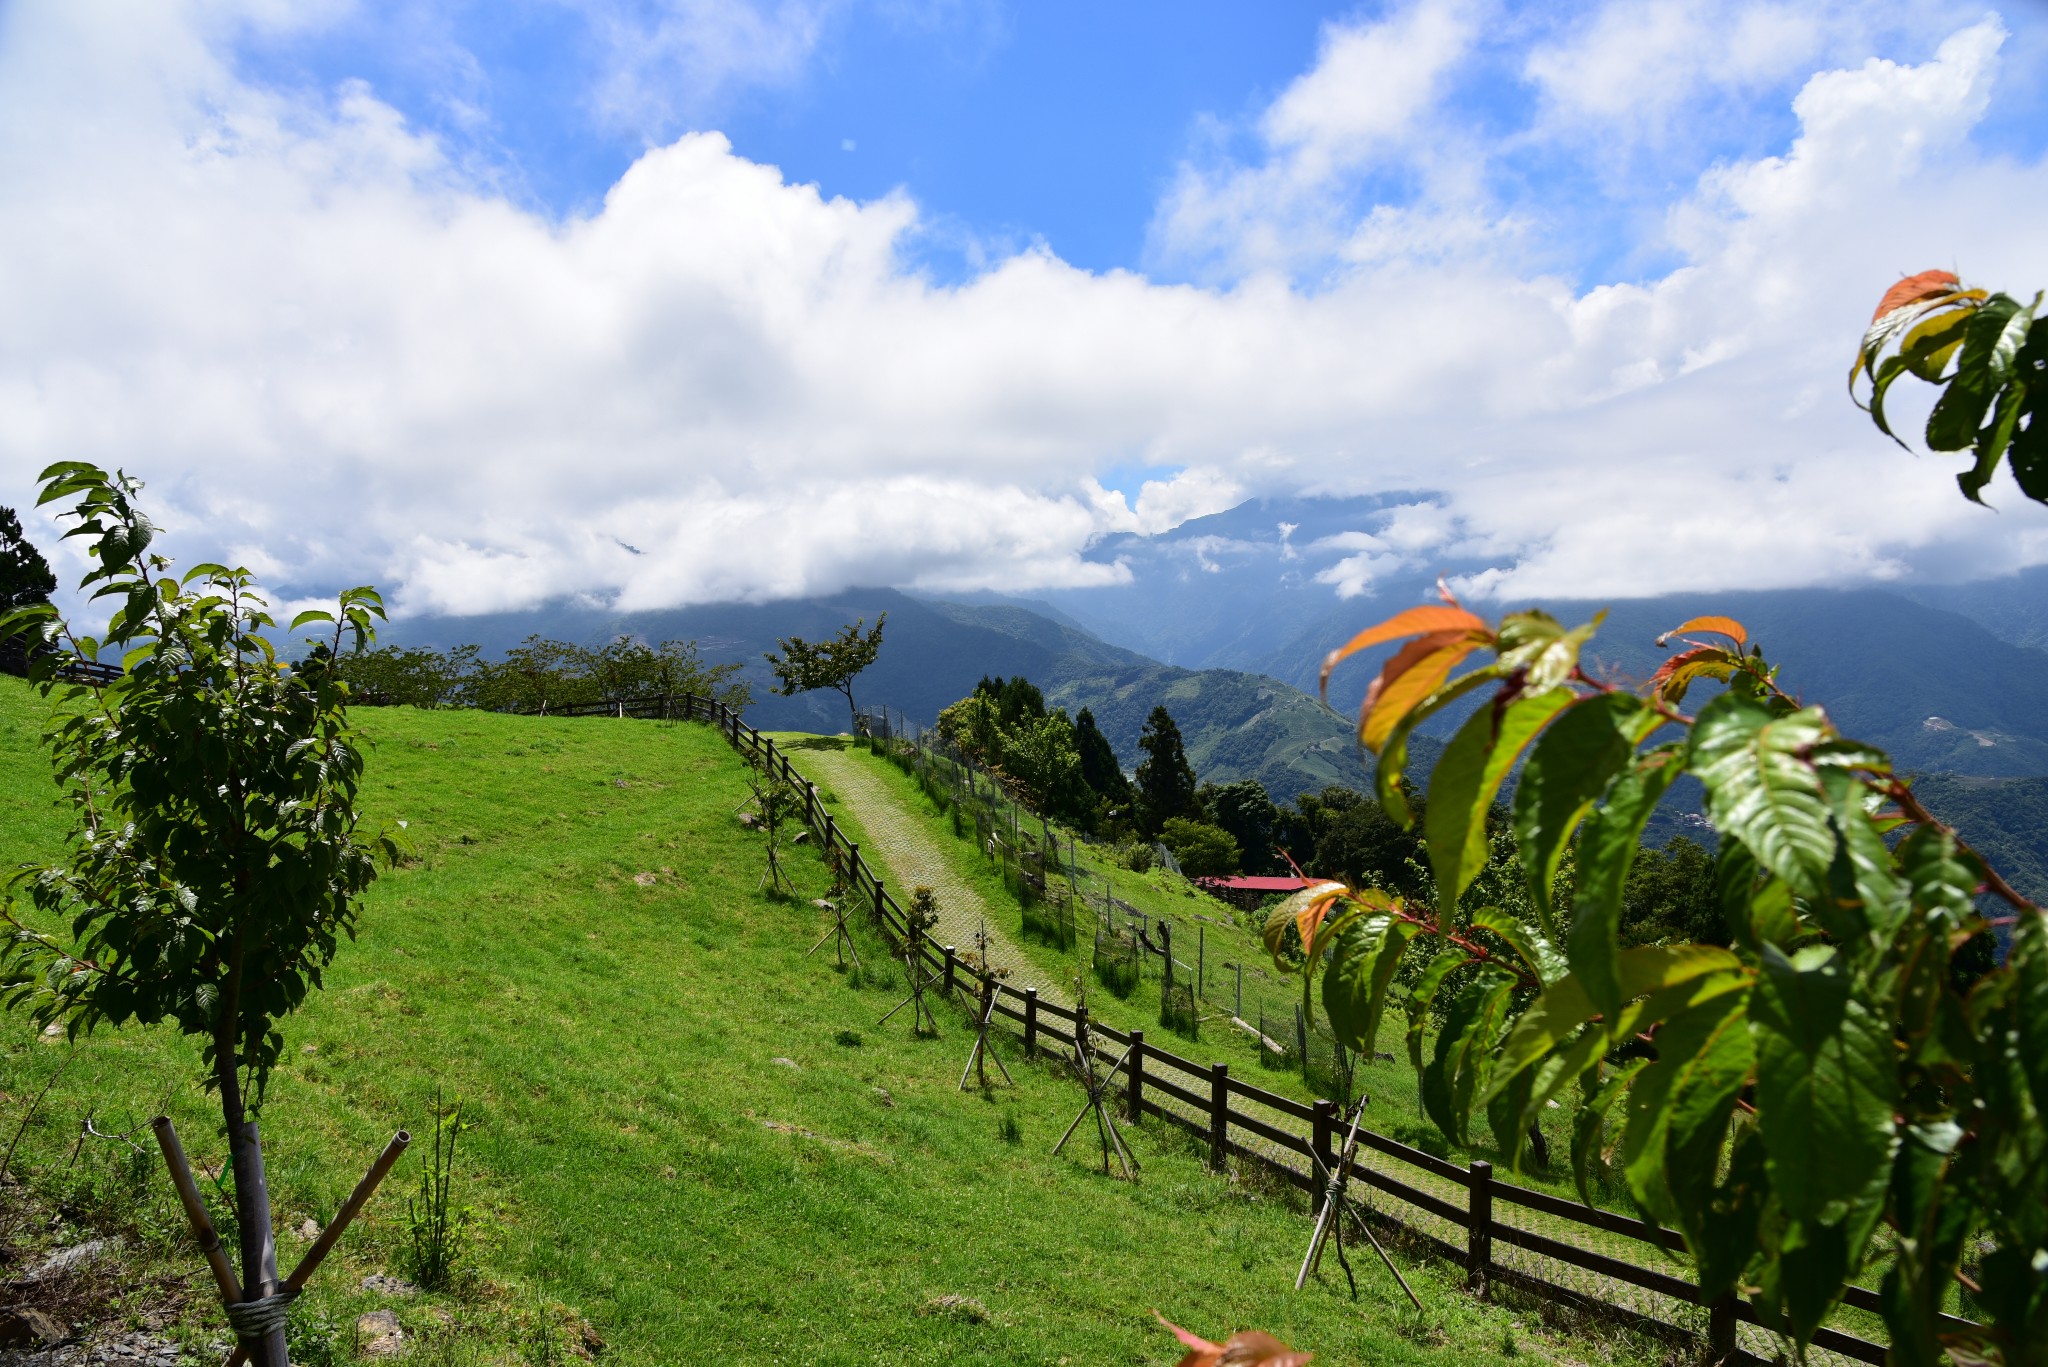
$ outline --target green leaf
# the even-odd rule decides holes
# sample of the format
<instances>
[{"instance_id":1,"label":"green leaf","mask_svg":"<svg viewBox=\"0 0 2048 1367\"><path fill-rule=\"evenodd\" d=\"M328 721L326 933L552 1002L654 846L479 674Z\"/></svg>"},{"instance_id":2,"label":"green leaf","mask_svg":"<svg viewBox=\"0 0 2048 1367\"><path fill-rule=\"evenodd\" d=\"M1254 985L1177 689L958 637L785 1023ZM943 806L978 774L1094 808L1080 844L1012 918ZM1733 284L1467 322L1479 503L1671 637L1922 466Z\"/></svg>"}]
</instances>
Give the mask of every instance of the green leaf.
<instances>
[{"instance_id":1,"label":"green leaf","mask_svg":"<svg viewBox=\"0 0 2048 1367\"><path fill-rule=\"evenodd\" d=\"M1952 309L1939 312L1914 327L1901 342L1898 358L1906 368L1923 380L1938 383L1948 363L1963 343L1967 324L1974 310Z\"/></svg>"},{"instance_id":2,"label":"green leaf","mask_svg":"<svg viewBox=\"0 0 2048 1367\"><path fill-rule=\"evenodd\" d=\"M1532 1104L1532 1096L1537 1077L1534 1072L1524 1071L1516 1076L1506 1088L1489 1087L1485 1103L1485 1113L1497 1148L1501 1150L1511 1170L1519 1172L1521 1155L1526 1143L1527 1117Z\"/></svg>"},{"instance_id":3,"label":"green leaf","mask_svg":"<svg viewBox=\"0 0 2048 1367\"><path fill-rule=\"evenodd\" d=\"M304 625L310 622L320 622L331 623L335 620L333 614L322 610L313 609L300 612L292 620L288 628L288 632L296 632Z\"/></svg>"},{"instance_id":4,"label":"green leaf","mask_svg":"<svg viewBox=\"0 0 2048 1367\"><path fill-rule=\"evenodd\" d=\"M1536 978L1546 984L1557 981L1570 970L1565 958L1540 931L1517 920L1510 914L1497 907L1486 907L1473 912L1471 925L1489 931L1509 944Z\"/></svg>"},{"instance_id":5,"label":"green leaf","mask_svg":"<svg viewBox=\"0 0 2048 1367\"><path fill-rule=\"evenodd\" d=\"M1524 1011L1503 1046L1496 1074L1503 1080L1540 1059L1599 1012L1580 979L1574 973L1548 986ZM1618 975L1621 995L1626 1001L1722 974L1740 973L1742 961L1726 949L1702 945L1639 947L1624 951L1618 957Z\"/></svg>"},{"instance_id":6,"label":"green leaf","mask_svg":"<svg viewBox=\"0 0 2048 1367\"><path fill-rule=\"evenodd\" d=\"M1835 770L1824 775L1824 787L1840 838L1829 878L1829 896L1811 904L1827 932L1840 942L1872 934L1886 941L1909 908L1908 886L1895 869L1892 852L1870 811L1870 792L1858 778Z\"/></svg>"},{"instance_id":7,"label":"green leaf","mask_svg":"<svg viewBox=\"0 0 2048 1367\"><path fill-rule=\"evenodd\" d=\"M1701 1211L1697 1230L1687 1228L1685 1233L1694 1257L1703 1302L1738 1289L1744 1273L1758 1253L1758 1223L1770 1196L1766 1151L1754 1124L1741 1124L1729 1155L1726 1178L1713 1185ZM1710 1181L1716 1165L1704 1164L1700 1173ZM1670 1165L1673 1173L1682 1173L1675 1158Z\"/></svg>"},{"instance_id":8,"label":"green leaf","mask_svg":"<svg viewBox=\"0 0 2048 1367\"><path fill-rule=\"evenodd\" d=\"M1496 641L1500 668L1504 675L1519 676L1521 696L1534 696L1563 685L1576 670L1581 649L1607 615L1603 608L1588 625L1568 630L1547 613L1532 609L1506 614L1500 626Z\"/></svg>"},{"instance_id":9,"label":"green leaf","mask_svg":"<svg viewBox=\"0 0 2048 1367\"><path fill-rule=\"evenodd\" d=\"M1377 759L1375 770L1375 791L1382 808L1404 827L1412 821L1412 813L1401 787L1406 765L1408 737L1421 722L1484 683L1502 677L1497 663L1467 672L1443 685L1407 713L1389 736Z\"/></svg>"},{"instance_id":10,"label":"green leaf","mask_svg":"<svg viewBox=\"0 0 2048 1367\"><path fill-rule=\"evenodd\" d=\"M1648 1060L1638 1059L1625 1065L1598 1087L1580 1109L1575 1119L1571 1154L1576 1188L1583 1203L1590 1207L1596 1205L1590 1190L1589 1171L1592 1161L1601 1156L1606 1117L1617 1101L1624 1096L1635 1077L1647 1064Z\"/></svg>"},{"instance_id":11,"label":"green leaf","mask_svg":"<svg viewBox=\"0 0 2048 1367\"><path fill-rule=\"evenodd\" d=\"M1884 403L1887 391L1898 378L1909 372L1910 361L1902 354L1885 358L1873 372L1873 388L1868 410L1875 424L1883 434L1891 438L1902 447L1906 445L1890 427L1884 412ZM1941 315L1944 318L1964 318L1963 313ZM1937 376L1922 376L1934 381Z\"/></svg>"},{"instance_id":12,"label":"green leaf","mask_svg":"<svg viewBox=\"0 0 2048 1367\"><path fill-rule=\"evenodd\" d=\"M1788 1215L1796 1221L1837 1223L1851 1207L1881 1201L1893 1150L1896 1079L1889 1029L1866 1004L1852 996L1850 971L1840 952L1828 946L1802 950L1791 958L1768 944L1762 951L1762 973L1750 1000L1758 1063L1756 1102L1774 1190Z\"/></svg>"},{"instance_id":13,"label":"green leaf","mask_svg":"<svg viewBox=\"0 0 2048 1367\"><path fill-rule=\"evenodd\" d=\"M1419 1078L1424 1070L1421 1054L1421 1048L1429 1017L1429 1009L1444 979L1450 972L1470 960L1462 950L1450 949L1442 952L1427 965L1410 990L1408 1001L1409 1025L1406 1040L1409 1058Z\"/></svg>"},{"instance_id":14,"label":"green leaf","mask_svg":"<svg viewBox=\"0 0 2048 1367\"><path fill-rule=\"evenodd\" d=\"M1932 825L1920 825L1900 843L1897 854L1899 868L1910 888L1913 906L1941 916L1953 930L1973 916L1975 891L1982 878L1949 832Z\"/></svg>"},{"instance_id":15,"label":"green leaf","mask_svg":"<svg viewBox=\"0 0 2048 1367\"><path fill-rule=\"evenodd\" d=\"M1461 1144L1468 1143L1469 1116L1473 1100L1482 1085L1507 999L1515 983L1511 976L1484 965L1456 995L1436 1041L1433 1059L1423 1073L1421 1090L1424 1109L1445 1136Z\"/></svg>"},{"instance_id":16,"label":"green leaf","mask_svg":"<svg viewBox=\"0 0 2048 1367\"><path fill-rule=\"evenodd\" d=\"M1378 1031L1394 975L1407 946L1419 929L1415 922L1387 915L1376 915L1353 924L1340 933L1323 976L1323 1004L1334 1032L1346 1046L1370 1059L1376 1051Z\"/></svg>"},{"instance_id":17,"label":"green leaf","mask_svg":"<svg viewBox=\"0 0 2048 1367\"><path fill-rule=\"evenodd\" d=\"M1623 1150L1625 1170L1639 1202L1659 1219L1676 1224L1691 1237L1703 1227L1730 1115L1755 1059L1746 1019L1746 991L1718 994L1666 1020L1655 1034L1656 1061L1638 1079L1631 1092Z\"/></svg>"},{"instance_id":18,"label":"green leaf","mask_svg":"<svg viewBox=\"0 0 2048 1367\"><path fill-rule=\"evenodd\" d=\"M1794 1221L1781 1236L1776 1258L1764 1261L1759 1309L1776 1311L1783 1318L1779 1328L1803 1345L1808 1342L1836 1303L1862 1249L1852 1247L1851 1230L1843 1224L1827 1225L1812 1221Z\"/></svg>"},{"instance_id":19,"label":"green leaf","mask_svg":"<svg viewBox=\"0 0 2048 1367\"><path fill-rule=\"evenodd\" d=\"M1598 1010L1611 1013L1627 998L1622 993L1618 967L1620 913L1628 875L1640 846L1642 833L1656 806L1685 765L1683 744L1674 742L1642 754L1612 785L1605 803L1587 818L1579 847L1573 914L1566 950L1572 969Z\"/></svg>"},{"instance_id":20,"label":"green leaf","mask_svg":"<svg viewBox=\"0 0 2048 1367\"><path fill-rule=\"evenodd\" d=\"M1691 737L1692 769L1708 789L1711 814L1717 827L1749 847L1763 867L1780 876L1804 897L1823 895L1837 840L1818 772L1804 751L1833 738L1833 730L1820 708L1810 706L1776 718L1766 706L1726 692L1702 709Z\"/></svg>"},{"instance_id":21,"label":"green leaf","mask_svg":"<svg viewBox=\"0 0 2048 1367\"><path fill-rule=\"evenodd\" d=\"M1782 949L1791 949L1805 933L1792 906L1792 889L1777 875L1763 871L1748 846L1730 834L1721 834L1719 851L1714 852L1714 896L1734 942L1755 954L1759 945L1777 945Z\"/></svg>"},{"instance_id":22,"label":"green leaf","mask_svg":"<svg viewBox=\"0 0 2048 1367\"><path fill-rule=\"evenodd\" d=\"M1957 374L1949 383L1930 414L1925 431L1925 439L1930 449L1937 451L1959 451L1972 446L1996 391L1980 371Z\"/></svg>"},{"instance_id":23,"label":"green leaf","mask_svg":"<svg viewBox=\"0 0 2048 1367\"><path fill-rule=\"evenodd\" d=\"M1963 1242L1979 1214L1967 1182L1952 1182L1954 1153L1963 1136L1963 1128L1951 1121L1908 1127L1902 1134L1891 1186L1897 1236L1893 1259L1882 1284L1883 1312L1896 1357L1905 1361L1939 1362L1943 1353L1939 1339L1943 1301L1960 1258Z\"/></svg>"},{"instance_id":24,"label":"green leaf","mask_svg":"<svg viewBox=\"0 0 2048 1367\"><path fill-rule=\"evenodd\" d=\"M1518 757L1547 722L1574 699L1568 689L1555 688L1540 694L1516 699L1504 709L1480 707L1459 729L1433 771L1425 822L1426 839L1436 886L1439 918L1448 923L1465 889L1487 862L1489 846L1485 823L1497 792Z\"/></svg>"},{"instance_id":25,"label":"green leaf","mask_svg":"<svg viewBox=\"0 0 2048 1367\"><path fill-rule=\"evenodd\" d=\"M1986 357L1986 372L1994 383L2002 384L2010 378L2014 369L2015 361L2026 341L2037 310L2044 296L2038 292L2033 301L2027 306L2015 309L1999 329Z\"/></svg>"},{"instance_id":26,"label":"green leaf","mask_svg":"<svg viewBox=\"0 0 2048 1367\"><path fill-rule=\"evenodd\" d=\"M2026 405L2021 413L2021 425L2015 429L2008 451L2009 468L2024 494L2035 501L2048 502L2048 413L2044 413L2041 391L2029 385ZM2043 353L2048 353L2048 327L2039 327ZM2016 380L2012 382L2016 387L2024 382Z\"/></svg>"},{"instance_id":27,"label":"green leaf","mask_svg":"<svg viewBox=\"0 0 2048 1367\"><path fill-rule=\"evenodd\" d=\"M1971 467L1957 475L1959 486L1970 501L1982 503L1981 492L1995 476L1997 468L2010 443L2027 397L2027 392L2023 385L2011 384L1999 392L1991 410L1989 420L1976 434L1972 443L1975 459Z\"/></svg>"},{"instance_id":28,"label":"green leaf","mask_svg":"<svg viewBox=\"0 0 2048 1367\"><path fill-rule=\"evenodd\" d=\"M1584 698L1566 708L1538 739L1519 779L1513 801L1513 824L1531 899L1548 936L1556 937L1550 890L1573 832L1610 781L1628 765L1636 747L1658 718L1643 700L1624 693L1604 693Z\"/></svg>"}]
</instances>

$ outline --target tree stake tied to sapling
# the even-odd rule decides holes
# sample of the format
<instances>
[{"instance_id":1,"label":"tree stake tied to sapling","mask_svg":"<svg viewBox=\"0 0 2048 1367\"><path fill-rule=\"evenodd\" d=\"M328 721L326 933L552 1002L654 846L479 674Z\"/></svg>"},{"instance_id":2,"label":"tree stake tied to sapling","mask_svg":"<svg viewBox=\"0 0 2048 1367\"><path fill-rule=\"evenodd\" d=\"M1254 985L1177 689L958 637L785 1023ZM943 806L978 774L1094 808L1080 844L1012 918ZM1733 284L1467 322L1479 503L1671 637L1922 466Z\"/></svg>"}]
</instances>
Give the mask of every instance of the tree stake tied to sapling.
<instances>
[{"instance_id":1,"label":"tree stake tied to sapling","mask_svg":"<svg viewBox=\"0 0 2048 1367\"><path fill-rule=\"evenodd\" d=\"M261 1367L286 1367L285 1311L408 1141L401 1131L289 1278L279 1281L257 1114L284 1041L279 1023L317 988L344 935L353 936L362 893L398 849L392 835L359 839L357 797L364 761L336 664L346 639L362 649L383 609L370 587L344 591L334 610L301 612L287 630L320 623L323 633L300 662L280 661L264 631L276 627L247 570L203 563L178 579L151 546L156 530L136 505L139 481L80 462L60 462L43 471L40 505L64 500L95 564L79 587L114 605L103 639L80 634L47 604L33 604L0 620L0 635L52 643L90 661L118 651L123 671L109 681L59 682L60 650L35 651L30 678L54 706L44 740L75 820L66 862L16 871L1 905L0 993L40 1025L60 1024L74 1038L101 1025L171 1023L201 1041L206 1087L217 1095L230 1152L241 1259L239 1278L220 1246L168 1117L154 1122L172 1177L218 1287L240 1348Z\"/></svg>"}]
</instances>

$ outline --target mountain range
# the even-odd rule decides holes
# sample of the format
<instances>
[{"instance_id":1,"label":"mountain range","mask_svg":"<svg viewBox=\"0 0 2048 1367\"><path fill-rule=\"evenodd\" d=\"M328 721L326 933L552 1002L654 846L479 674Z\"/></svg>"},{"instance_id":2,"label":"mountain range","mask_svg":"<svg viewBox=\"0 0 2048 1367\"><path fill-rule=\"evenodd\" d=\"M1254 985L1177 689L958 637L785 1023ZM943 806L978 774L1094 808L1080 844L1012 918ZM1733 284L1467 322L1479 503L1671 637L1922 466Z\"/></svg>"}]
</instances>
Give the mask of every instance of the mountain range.
<instances>
[{"instance_id":1,"label":"mountain range","mask_svg":"<svg viewBox=\"0 0 2048 1367\"><path fill-rule=\"evenodd\" d=\"M1333 676L1328 710L1312 697L1323 656L1368 624L1431 596L1437 575L1472 575L1485 566L1444 535L1444 515L1426 496L1394 494L1365 499L1255 500L1153 536L1108 537L1088 554L1120 569L1125 581L1108 587L1046 590L1027 600L986 593L936 596L873 588L765 604L722 604L625 614L569 604L481 617L400 619L385 639L443 647L470 641L496 652L534 633L593 645L621 633L653 640L695 638L709 659L740 661L756 695L750 719L770 728L838 731L848 724L836 694L775 697L762 655L784 636L824 637L855 618L890 613L881 658L856 684L860 699L926 724L985 675L1025 675L1070 713L1089 707L1127 765L1137 762L1136 736L1152 706L1165 702L1182 728L1191 760L1204 779L1260 778L1280 801L1328 783L1364 786L1371 770L1352 740L1350 719L1387 648L1362 653ZM1984 780L2048 774L2048 568L1978 585L1691 594L1543 605L1570 624L1608 613L1588 653L1588 669L1624 680L1645 678L1663 656L1654 640L1690 617L1712 612L1741 619L1795 693L1825 703L1844 732L1887 748L1904 768ZM1682 830L1695 790L1675 792L1663 833ZM1460 719L1451 712L1425 729L1441 740ZM1426 766L1431 745L1425 739L1414 761ZM1475 603L1484 615L1505 605Z\"/></svg>"}]
</instances>

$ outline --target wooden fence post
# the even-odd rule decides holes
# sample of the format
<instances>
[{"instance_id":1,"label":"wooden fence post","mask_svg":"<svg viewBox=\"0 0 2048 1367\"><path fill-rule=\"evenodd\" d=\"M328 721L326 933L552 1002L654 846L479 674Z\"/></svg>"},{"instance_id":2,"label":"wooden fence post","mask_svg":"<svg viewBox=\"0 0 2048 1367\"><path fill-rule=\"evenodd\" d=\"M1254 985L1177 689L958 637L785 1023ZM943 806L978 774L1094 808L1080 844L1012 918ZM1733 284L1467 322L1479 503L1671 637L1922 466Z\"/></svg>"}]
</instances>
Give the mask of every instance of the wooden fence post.
<instances>
[{"instance_id":1,"label":"wooden fence post","mask_svg":"<svg viewBox=\"0 0 2048 1367\"><path fill-rule=\"evenodd\" d=\"M1326 1201L1328 1180L1336 1162L1333 1146L1336 1112L1335 1103L1327 1099L1319 1099L1314 1102L1312 1125L1312 1147L1323 1178L1311 1188L1312 1213L1320 1214Z\"/></svg>"},{"instance_id":2,"label":"wooden fence post","mask_svg":"<svg viewBox=\"0 0 2048 1367\"><path fill-rule=\"evenodd\" d=\"M947 945L943 947L944 965L943 992L948 993L952 992L955 986L956 952L955 946Z\"/></svg>"},{"instance_id":3,"label":"wooden fence post","mask_svg":"<svg viewBox=\"0 0 2048 1367\"><path fill-rule=\"evenodd\" d=\"M1737 1361L1736 1314L1735 1296L1730 1292L1711 1302L1708 1339L1709 1349L1708 1362L1719 1367L1729 1367Z\"/></svg>"},{"instance_id":4,"label":"wooden fence post","mask_svg":"<svg viewBox=\"0 0 2048 1367\"><path fill-rule=\"evenodd\" d=\"M1484 1160L1474 1160L1469 1165L1468 1176L1467 1286L1484 1296L1486 1292L1491 1260L1492 1188L1492 1164Z\"/></svg>"},{"instance_id":5,"label":"wooden fence post","mask_svg":"<svg viewBox=\"0 0 2048 1367\"><path fill-rule=\"evenodd\" d=\"M1034 1057L1037 1043L1039 993L1037 987L1027 987L1024 992L1025 1003L1023 1046L1026 1058Z\"/></svg>"},{"instance_id":6,"label":"wooden fence post","mask_svg":"<svg viewBox=\"0 0 2048 1367\"><path fill-rule=\"evenodd\" d=\"M1143 1029L1134 1029L1129 1032L1130 1044L1126 1066L1128 1082L1127 1108L1130 1120L1135 1123L1142 1119L1143 1090L1143 1072L1145 1048Z\"/></svg>"},{"instance_id":7,"label":"wooden fence post","mask_svg":"<svg viewBox=\"0 0 2048 1367\"><path fill-rule=\"evenodd\" d=\"M873 895L874 915L877 921L886 923L883 884L879 877L874 877L870 871L873 884ZM914 945L915 937L914 932L911 938ZM915 931L916 927L912 925L911 930Z\"/></svg>"},{"instance_id":8,"label":"wooden fence post","mask_svg":"<svg viewBox=\"0 0 2048 1367\"><path fill-rule=\"evenodd\" d=\"M1214 1063L1211 1070L1210 1161L1211 1169L1220 1173L1225 1169L1227 1157L1228 1095L1228 1064Z\"/></svg>"}]
</instances>

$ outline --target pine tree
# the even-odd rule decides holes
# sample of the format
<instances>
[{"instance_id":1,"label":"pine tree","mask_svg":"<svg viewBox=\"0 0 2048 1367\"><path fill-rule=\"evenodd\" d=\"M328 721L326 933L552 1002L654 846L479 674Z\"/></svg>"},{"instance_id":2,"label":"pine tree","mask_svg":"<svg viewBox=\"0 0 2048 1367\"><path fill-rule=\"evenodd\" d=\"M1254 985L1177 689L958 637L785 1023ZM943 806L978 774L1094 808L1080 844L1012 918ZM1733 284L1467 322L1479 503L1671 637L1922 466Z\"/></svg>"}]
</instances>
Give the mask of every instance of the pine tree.
<instances>
[{"instance_id":1,"label":"pine tree","mask_svg":"<svg viewBox=\"0 0 2048 1367\"><path fill-rule=\"evenodd\" d=\"M1198 817L1196 776L1185 755L1181 733L1165 707L1159 704L1150 712L1138 744L1148 757L1137 768L1138 825L1141 832L1149 838L1156 838L1167 820L1178 817Z\"/></svg>"},{"instance_id":2,"label":"pine tree","mask_svg":"<svg viewBox=\"0 0 2048 1367\"><path fill-rule=\"evenodd\" d=\"M56 585L56 579L47 562L36 546L25 538L18 517L12 508L0 506L0 619L21 608L47 602ZM21 672L26 668L27 650L22 638L12 638L0 643L0 672Z\"/></svg>"},{"instance_id":3,"label":"pine tree","mask_svg":"<svg viewBox=\"0 0 2048 1367\"><path fill-rule=\"evenodd\" d=\"M1130 782L1123 772L1113 748L1099 728L1090 710L1083 708L1073 722L1075 746L1080 756L1082 777L1090 789L1112 807L1127 807L1132 797Z\"/></svg>"}]
</instances>

